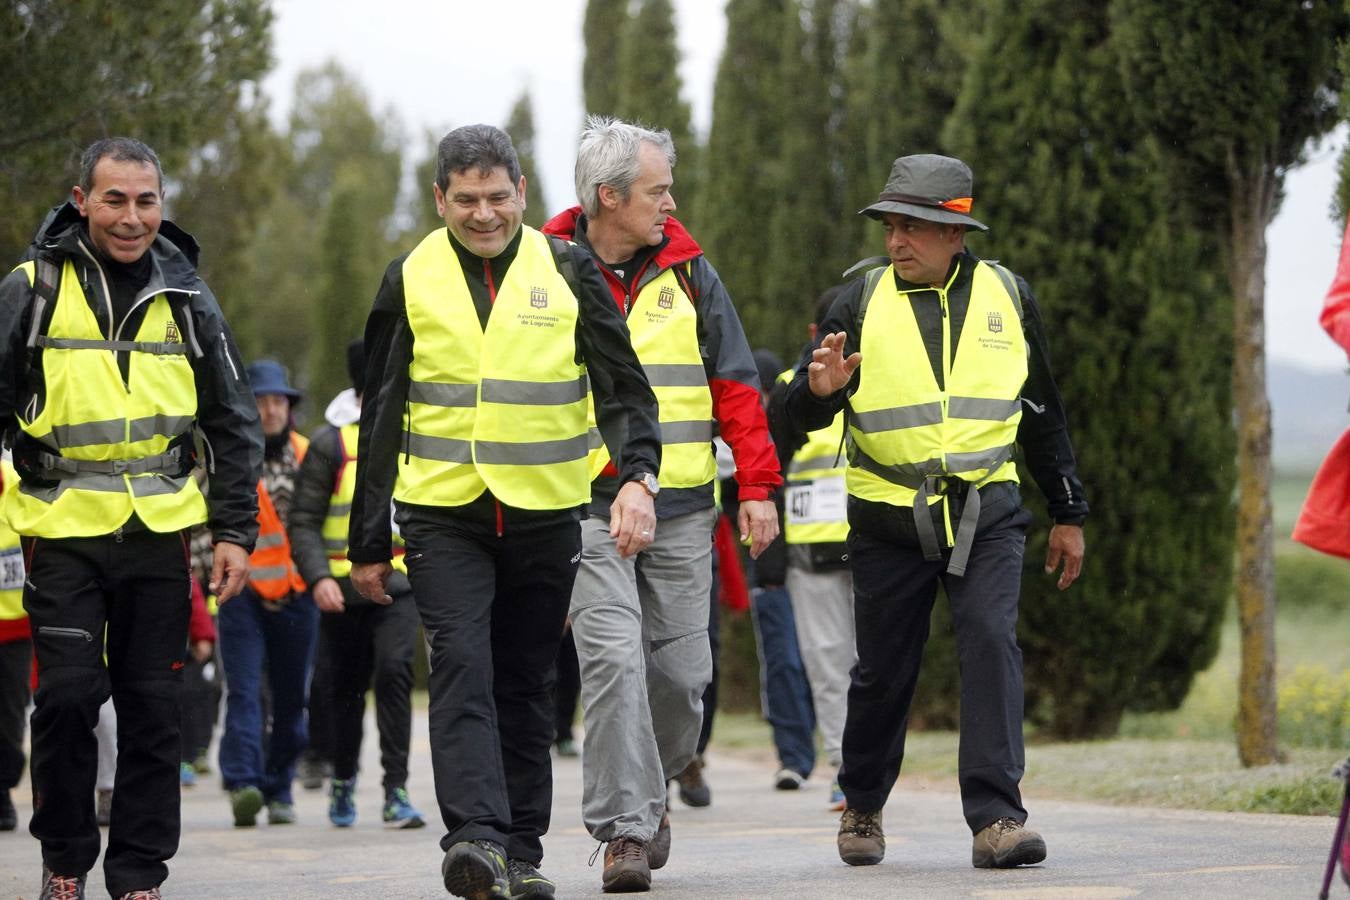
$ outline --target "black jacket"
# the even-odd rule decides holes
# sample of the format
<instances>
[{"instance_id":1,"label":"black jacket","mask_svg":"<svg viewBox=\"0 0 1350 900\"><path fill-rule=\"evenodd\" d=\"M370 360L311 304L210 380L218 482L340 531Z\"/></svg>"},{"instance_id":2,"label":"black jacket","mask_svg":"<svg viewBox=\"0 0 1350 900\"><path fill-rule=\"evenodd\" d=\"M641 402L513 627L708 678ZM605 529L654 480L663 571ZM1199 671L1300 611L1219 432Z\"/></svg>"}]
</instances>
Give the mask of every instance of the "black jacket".
<instances>
[{"instance_id":1,"label":"black jacket","mask_svg":"<svg viewBox=\"0 0 1350 900\"><path fill-rule=\"evenodd\" d=\"M198 392L197 424L209 447L208 523L214 541L228 541L252 550L258 530L256 485L261 473L263 442L256 405L236 346L217 301L195 270L199 250L194 238L165 219L150 251L153 266L149 290L159 286L196 292L188 299L170 301L185 341L195 345L188 354ZM0 420L10 423L32 396L45 391L45 386L31 380L40 377L40 368L29 366L26 346L34 294L26 274L15 269L0 282ZM149 304L134 305L125 323L110 322L110 304L103 294L104 275L77 208L69 202L50 213L34 240L33 252L46 255L59 266L71 258L80 277L84 295L105 336L110 337L119 325L134 334Z\"/></svg>"},{"instance_id":2,"label":"black jacket","mask_svg":"<svg viewBox=\"0 0 1350 900\"><path fill-rule=\"evenodd\" d=\"M414 338L407 319L402 273L406 253L389 264L367 322L364 340L366 355L366 390L363 394L356 493L351 514L348 555L353 562L381 562L391 559L391 529L389 505L395 483ZM628 329L593 258L585 250L573 246L578 286L577 359L586 364L600 431L608 447L623 447L618 463L622 480L632 480L644 472L659 473L661 448L656 399L630 343ZM488 491L468 505L444 508L400 504L400 508L420 516L461 518L490 523L500 515L499 529L582 516L582 510L532 511L497 504ZM519 230L500 255L490 259L480 258L448 237L459 258L481 322L485 326L492 308L487 280L501 284L518 250L521 237Z\"/></svg>"},{"instance_id":3,"label":"black jacket","mask_svg":"<svg viewBox=\"0 0 1350 900\"><path fill-rule=\"evenodd\" d=\"M1032 476L1046 498L1050 517L1058 524L1082 524L1089 511L1078 476L1061 397L1052 375L1047 343L1038 305L1027 283L1019 276L1015 276L1022 303L1022 326L1030 350L1027 379L1022 389L1023 413L1016 437ZM786 393L785 407L792 424L803 433L827 426L852 392L857 390L858 372L846 388L827 398L816 398L809 389L807 369L813 351L824 335L842 331L847 334L844 351L846 357L860 349L858 318L864 279L860 277L846 286L819 327L816 342L805 351ZM928 289L909 295L938 383L942 386L942 314L936 290ZM968 251L954 256L955 278L948 291L947 306L951 321L951 353L954 359L969 305L972 276L978 258ZM896 276L900 290L921 288Z\"/></svg>"}]
</instances>

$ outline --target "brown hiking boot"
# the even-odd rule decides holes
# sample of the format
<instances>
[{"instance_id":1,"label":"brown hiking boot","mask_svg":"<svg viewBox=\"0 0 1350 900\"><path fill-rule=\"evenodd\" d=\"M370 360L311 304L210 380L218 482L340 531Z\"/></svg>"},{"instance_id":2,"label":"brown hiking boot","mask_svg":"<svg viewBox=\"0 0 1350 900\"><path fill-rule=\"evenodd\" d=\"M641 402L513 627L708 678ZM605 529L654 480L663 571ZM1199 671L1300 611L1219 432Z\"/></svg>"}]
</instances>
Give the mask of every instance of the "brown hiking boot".
<instances>
[{"instance_id":1,"label":"brown hiking boot","mask_svg":"<svg viewBox=\"0 0 1350 900\"><path fill-rule=\"evenodd\" d=\"M662 868L668 862L671 846L671 832L669 816L666 812L660 821L658 829L652 840L647 844L647 856L650 869L654 870Z\"/></svg>"},{"instance_id":2,"label":"brown hiking boot","mask_svg":"<svg viewBox=\"0 0 1350 900\"><path fill-rule=\"evenodd\" d=\"M678 787L678 793L681 801L691 807L708 807L711 802L711 791L702 774L704 763L701 756L697 756L675 777Z\"/></svg>"},{"instance_id":3,"label":"brown hiking boot","mask_svg":"<svg viewBox=\"0 0 1350 900\"><path fill-rule=\"evenodd\" d=\"M613 839L606 845L604 868L602 875L602 890L607 893L640 892L649 891L651 886L651 871L648 860L646 846L643 842L627 837L620 836Z\"/></svg>"},{"instance_id":4,"label":"brown hiking boot","mask_svg":"<svg viewBox=\"0 0 1350 900\"><path fill-rule=\"evenodd\" d=\"M885 841L882 825L882 810L866 812L846 807L841 817L837 841L840 858L849 865L857 866L878 864L883 860L885 852Z\"/></svg>"},{"instance_id":5,"label":"brown hiking boot","mask_svg":"<svg viewBox=\"0 0 1350 900\"><path fill-rule=\"evenodd\" d=\"M1023 824L1010 817L1003 817L975 834L973 842L972 859L973 866L979 868L1008 868L1039 863L1045 859L1047 850L1044 840L1038 833L1026 829Z\"/></svg>"}]
</instances>

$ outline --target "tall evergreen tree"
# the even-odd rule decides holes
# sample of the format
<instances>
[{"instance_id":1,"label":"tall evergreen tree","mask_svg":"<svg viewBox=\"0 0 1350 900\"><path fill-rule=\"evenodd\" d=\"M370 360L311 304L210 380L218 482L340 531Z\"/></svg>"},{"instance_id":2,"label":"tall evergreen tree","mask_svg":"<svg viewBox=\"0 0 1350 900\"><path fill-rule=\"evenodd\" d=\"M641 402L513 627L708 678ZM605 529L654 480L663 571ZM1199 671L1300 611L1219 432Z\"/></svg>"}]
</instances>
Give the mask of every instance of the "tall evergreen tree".
<instances>
[{"instance_id":1,"label":"tall evergreen tree","mask_svg":"<svg viewBox=\"0 0 1350 900\"><path fill-rule=\"evenodd\" d=\"M0 4L0 132L0 200L6 212L0 219L0 259L7 269L24 250L47 209L67 197L78 174L79 153L96 138L120 134L135 136L156 149L169 176L175 178L198 148L217 139L242 98L268 71L272 14L268 0L208 0L188 4L165 0L151 0L130 4L109 4L94 0Z\"/></svg>"},{"instance_id":2,"label":"tall evergreen tree","mask_svg":"<svg viewBox=\"0 0 1350 900\"><path fill-rule=\"evenodd\" d=\"M527 89L515 103L506 124L505 129L512 139L522 171L526 179L526 209L524 217L524 223L538 229L548 219L551 211L547 209L542 188L542 174L535 162L535 129L530 96Z\"/></svg>"},{"instance_id":3,"label":"tall evergreen tree","mask_svg":"<svg viewBox=\"0 0 1350 900\"><path fill-rule=\"evenodd\" d=\"M1027 674L1028 716L1062 737L1110 735L1127 708L1175 706L1217 649L1217 630L1230 585L1232 438L1225 375L1229 367L1227 306L1213 261L1217 241L1209 230L1185 228L1159 175L1157 147L1139 126L1120 84L1107 11L1092 0L1000 0L989 5L986 39L974 57L941 145L975 170L974 214L991 228L968 242L978 255L1000 259L1027 279L1038 299L1093 515L1088 522L1085 572L1071 590L1062 594L1043 573L1047 520L1039 491L1030 486L1023 495L1037 515L1026 550L1019 631Z\"/></svg>"},{"instance_id":4,"label":"tall evergreen tree","mask_svg":"<svg viewBox=\"0 0 1350 900\"><path fill-rule=\"evenodd\" d=\"M620 41L625 32L629 13L629 0L587 0L582 27L582 39L585 49L582 72L583 105L586 114L617 114L620 85L616 64L622 52Z\"/></svg>"},{"instance_id":5,"label":"tall evergreen tree","mask_svg":"<svg viewBox=\"0 0 1350 900\"><path fill-rule=\"evenodd\" d=\"M772 192L776 199L769 222L767 245L782 250L759 273L766 305L777 314L760 321L773 329L755 332L756 344L773 350L785 360L794 360L799 352L805 324L815 296L838 280L838 273L850 262L848 250L836 237L841 233L836 224L845 214L842 209L842 179L831 136L834 110L837 0L791 0L783 17L779 83L795 85L791 114L782 123L778 147L777 182Z\"/></svg>"},{"instance_id":6,"label":"tall evergreen tree","mask_svg":"<svg viewBox=\"0 0 1350 900\"><path fill-rule=\"evenodd\" d=\"M780 79L784 17L797 9L786 0L729 0L726 8L727 24L726 41L715 81L712 123L707 152L702 202L697 211L700 240L736 305L753 347L782 343L784 330L781 300L765 294L762 277L767 266L779 264L782 255L800 251L796 248L781 248L769 255L765 240L765 224L771 221L780 198L774 194L781 182L777 153L788 106Z\"/></svg>"},{"instance_id":7,"label":"tall evergreen tree","mask_svg":"<svg viewBox=\"0 0 1350 900\"><path fill-rule=\"evenodd\" d=\"M1276 759L1276 718L1273 557L1270 492L1271 423L1265 380L1264 319L1266 231L1277 211L1286 171L1301 161L1308 142L1334 125L1339 77L1335 45L1347 35L1347 15L1343 0L1251 0L1238 14L1223 0L1114 0L1110 5L1121 49L1118 73L1129 89L1141 127L1156 135L1165 152L1166 196L1189 213L1197 227L1215 230L1223 239L1220 254L1232 299L1234 348L1232 381L1238 432L1237 595L1242 641L1237 744L1243 765L1262 765Z\"/></svg>"},{"instance_id":8,"label":"tall evergreen tree","mask_svg":"<svg viewBox=\"0 0 1350 900\"><path fill-rule=\"evenodd\" d=\"M619 43L617 97L614 112L622 119L669 130L677 151L676 185L674 192L679 208L677 216L688 225L698 194L698 170L699 150L693 134L689 104L681 97L682 85L678 70L680 59L672 0L638 0L636 9L626 23Z\"/></svg>"}]
</instances>

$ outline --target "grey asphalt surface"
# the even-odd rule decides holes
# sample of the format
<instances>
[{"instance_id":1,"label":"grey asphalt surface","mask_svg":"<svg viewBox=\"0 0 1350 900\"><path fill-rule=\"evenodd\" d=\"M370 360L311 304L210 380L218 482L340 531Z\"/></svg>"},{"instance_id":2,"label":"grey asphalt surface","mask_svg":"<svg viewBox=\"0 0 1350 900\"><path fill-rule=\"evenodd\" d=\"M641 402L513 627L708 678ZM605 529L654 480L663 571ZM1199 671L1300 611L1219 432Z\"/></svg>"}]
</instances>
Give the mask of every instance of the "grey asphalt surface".
<instances>
[{"instance_id":1,"label":"grey asphalt surface","mask_svg":"<svg viewBox=\"0 0 1350 900\"><path fill-rule=\"evenodd\" d=\"M915 784L903 778L886 809L887 857L879 867L849 868L835 854L836 815L825 808L829 780L821 770L798 792L775 792L767 756L713 752L706 773L714 800L708 809L688 809L671 793L673 848L669 865L655 873L652 895L664 898L898 898L902 897L1111 898L1315 898L1330 847L1335 819L1146 809L1025 798L1033 826L1045 835L1050 855L1042 866L1003 871L974 870L970 865L970 842L954 785ZM373 725L368 714L363 780L358 789L359 818L354 828L338 829L327 823L325 794L297 789L298 824L236 830L216 776L207 776L183 793L183 839L163 889L166 897L221 900L446 897L439 874L441 828L435 812L424 711L415 722L410 794L430 820L427 829L387 832L379 821L381 794ZM556 760L553 827L545 839L544 872L557 881L559 898L600 897L601 854L590 867L587 860L597 847L580 822L581 766L577 759ZM41 866L39 845L25 830L32 806L26 780L15 793L21 824L18 832L0 834L0 898L37 899ZM88 897L106 897L100 869L89 878ZM1332 896L1350 897L1338 874Z\"/></svg>"}]
</instances>

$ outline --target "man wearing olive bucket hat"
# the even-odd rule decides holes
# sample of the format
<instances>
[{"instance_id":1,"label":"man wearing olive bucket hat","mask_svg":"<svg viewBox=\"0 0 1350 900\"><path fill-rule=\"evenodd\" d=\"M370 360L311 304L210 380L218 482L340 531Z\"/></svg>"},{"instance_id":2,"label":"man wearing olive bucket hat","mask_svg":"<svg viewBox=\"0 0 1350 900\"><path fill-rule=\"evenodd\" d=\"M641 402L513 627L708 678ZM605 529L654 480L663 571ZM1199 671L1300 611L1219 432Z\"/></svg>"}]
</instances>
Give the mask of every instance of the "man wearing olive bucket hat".
<instances>
[{"instance_id":1,"label":"man wearing olive bucket hat","mask_svg":"<svg viewBox=\"0 0 1350 900\"><path fill-rule=\"evenodd\" d=\"M1026 828L1019 783L1024 771L1022 666L1015 631L1025 532L1033 517L1021 506L1012 448L1018 443L1052 517L1046 573L1062 567L1057 586L1066 590L1079 574L1085 549L1081 526L1089 510L1079 481L1059 393L1051 375L1040 312L1026 281L995 263L981 260L964 247L966 231L988 228L971 216L973 176L963 161L936 154L897 158L879 200L860 212L883 224L887 257L846 287L820 325L818 341L797 368L785 402L796 427L808 431L824 427L846 405L849 443L846 476L858 657L850 685L839 781L847 800L838 837L839 856L850 865L877 865L885 854L881 811L900 771L908 716L938 581L949 597L961 671L959 781L965 818L974 835L972 860L975 867L1000 868L1041 862L1047 853L1043 838Z\"/></svg>"}]
</instances>

